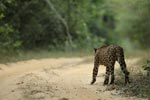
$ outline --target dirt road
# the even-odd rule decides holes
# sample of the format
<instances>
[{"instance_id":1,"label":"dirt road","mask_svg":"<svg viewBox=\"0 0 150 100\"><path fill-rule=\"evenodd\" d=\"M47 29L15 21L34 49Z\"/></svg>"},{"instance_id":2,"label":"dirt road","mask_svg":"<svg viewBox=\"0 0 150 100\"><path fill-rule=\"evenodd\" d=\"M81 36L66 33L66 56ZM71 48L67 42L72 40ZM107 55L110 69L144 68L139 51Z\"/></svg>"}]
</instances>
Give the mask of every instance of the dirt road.
<instances>
[{"instance_id":1,"label":"dirt road","mask_svg":"<svg viewBox=\"0 0 150 100\"><path fill-rule=\"evenodd\" d=\"M140 98L127 96L122 95L115 87L116 86L103 86L105 67L101 66L99 69L99 74L97 78L97 82L93 85L90 85L92 73L93 65L92 60L90 60L86 58L60 58L58 59L49 59L31 60L18 62L16 63L0 64L0 100L145 100ZM132 61L133 64L135 62L133 61ZM118 68L117 66L116 69Z\"/></svg>"}]
</instances>

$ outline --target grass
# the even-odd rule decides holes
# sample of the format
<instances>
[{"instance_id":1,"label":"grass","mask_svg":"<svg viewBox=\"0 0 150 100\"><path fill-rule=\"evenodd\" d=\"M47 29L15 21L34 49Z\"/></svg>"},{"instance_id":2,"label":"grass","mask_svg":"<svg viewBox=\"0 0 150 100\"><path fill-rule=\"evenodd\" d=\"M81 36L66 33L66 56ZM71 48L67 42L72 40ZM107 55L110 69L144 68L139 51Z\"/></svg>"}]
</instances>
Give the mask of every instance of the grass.
<instances>
[{"instance_id":1,"label":"grass","mask_svg":"<svg viewBox=\"0 0 150 100\"><path fill-rule=\"evenodd\" d=\"M123 77L121 78L122 77L118 78L117 76L116 82L117 80L116 84L119 88L119 91L123 91L123 95L128 96L136 96L142 98L149 98L150 100L150 83L149 85L150 81L150 77L145 76L147 75L142 74L138 74L133 76L132 75L131 83L125 86L123 84L121 81L123 80L121 79L125 79Z\"/></svg>"},{"instance_id":2,"label":"grass","mask_svg":"<svg viewBox=\"0 0 150 100\"><path fill-rule=\"evenodd\" d=\"M150 57L150 49L146 50L134 50L128 51L124 51L125 53L125 57L130 58L140 57L141 58L144 60L145 60Z\"/></svg>"},{"instance_id":3,"label":"grass","mask_svg":"<svg viewBox=\"0 0 150 100\"><path fill-rule=\"evenodd\" d=\"M123 82L124 76L120 69L118 69L116 77L116 84L119 88L120 91L124 90L123 91L124 95L132 96L136 96L142 98L146 98L150 99L150 77L146 75L147 73L142 67L145 63L150 57L150 51L148 50L144 50L146 51L136 51L128 54L127 57L129 59L133 60L137 58L140 58L140 60L138 60L133 64L132 65L133 66L130 66L131 64L130 63L126 65L129 65L128 68L128 69L130 73L130 77L131 83L125 86L123 86ZM131 63L133 63L132 60Z\"/></svg>"},{"instance_id":4,"label":"grass","mask_svg":"<svg viewBox=\"0 0 150 100\"><path fill-rule=\"evenodd\" d=\"M54 58L67 57L65 58L74 57L82 57L86 56L93 55L92 53L94 52L85 50L73 51L54 51L38 50L33 50L31 51L21 51L14 54L9 54L5 55L7 54L0 55L0 63L16 62L18 61L25 60L35 59L50 58Z\"/></svg>"}]
</instances>

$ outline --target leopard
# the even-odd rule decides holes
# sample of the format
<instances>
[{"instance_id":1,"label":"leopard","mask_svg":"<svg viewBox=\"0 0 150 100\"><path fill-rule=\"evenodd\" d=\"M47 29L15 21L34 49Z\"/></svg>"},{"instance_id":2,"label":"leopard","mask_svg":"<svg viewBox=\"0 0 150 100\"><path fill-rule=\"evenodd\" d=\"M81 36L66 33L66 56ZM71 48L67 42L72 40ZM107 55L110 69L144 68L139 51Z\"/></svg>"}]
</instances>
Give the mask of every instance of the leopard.
<instances>
[{"instance_id":1,"label":"leopard","mask_svg":"<svg viewBox=\"0 0 150 100\"><path fill-rule=\"evenodd\" d=\"M104 65L106 68L105 77L103 85L112 84L114 84L115 77L114 72L114 66L116 61L118 62L120 66L123 73L124 73L124 77L125 81L124 83L125 85L129 83L130 83L129 78L129 71L127 69L125 60L124 55L124 51L122 47L118 45L110 44L111 45L106 44L108 45L104 45L98 48L94 48L95 53L94 60L94 64L93 71L92 76L93 74L91 84L94 84L96 82L96 78L98 73L98 70L100 65Z\"/></svg>"}]
</instances>

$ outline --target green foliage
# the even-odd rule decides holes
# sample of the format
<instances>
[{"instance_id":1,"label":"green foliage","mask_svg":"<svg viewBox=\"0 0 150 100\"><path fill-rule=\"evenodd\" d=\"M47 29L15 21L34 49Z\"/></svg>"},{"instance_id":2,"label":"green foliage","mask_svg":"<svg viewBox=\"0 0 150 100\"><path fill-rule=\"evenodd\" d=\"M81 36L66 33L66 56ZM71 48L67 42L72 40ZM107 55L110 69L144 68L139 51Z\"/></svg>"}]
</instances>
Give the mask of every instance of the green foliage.
<instances>
[{"instance_id":1,"label":"green foliage","mask_svg":"<svg viewBox=\"0 0 150 100\"><path fill-rule=\"evenodd\" d=\"M150 76L150 60L147 60L146 64L142 66L144 70L148 71L147 72L147 76Z\"/></svg>"},{"instance_id":2,"label":"green foliage","mask_svg":"<svg viewBox=\"0 0 150 100\"><path fill-rule=\"evenodd\" d=\"M1 39L0 44L0 49L1 49L0 53L5 53L9 51L10 52L17 49L19 46L20 48L21 42L19 39L18 34L17 36L18 32L17 31L13 29L13 27L7 24L2 25L4 26L0 26L0 34L1 32L0 37L0 41Z\"/></svg>"},{"instance_id":3,"label":"green foliage","mask_svg":"<svg viewBox=\"0 0 150 100\"><path fill-rule=\"evenodd\" d=\"M149 25L150 27L150 16L149 18L150 12L149 14L150 6L150 1L148 0L127 0L123 1L119 0L112 0L115 5L119 5L114 7L116 15L115 17L116 21L116 29L115 29L117 33L121 36L127 37L135 43L141 45L143 47L148 47L150 40L148 37L150 36L149 34L150 30Z\"/></svg>"},{"instance_id":4,"label":"green foliage","mask_svg":"<svg viewBox=\"0 0 150 100\"><path fill-rule=\"evenodd\" d=\"M150 41L149 36L150 29L149 27L150 19L149 15L150 5L150 0L144 0L144 2L140 0L124 0L126 1L118 0L48 0L52 3L50 5L44 0L1 0L0 3L0 52L6 53L9 51L14 51L18 49L25 49L44 48L50 50L58 49L63 50L73 50L85 48L87 49L91 49L95 46L99 46L107 42L108 43L122 44L126 47L130 46L130 49L134 43L134 45L140 45L143 47L148 47ZM69 44L70 40L74 43Z\"/></svg>"}]
</instances>

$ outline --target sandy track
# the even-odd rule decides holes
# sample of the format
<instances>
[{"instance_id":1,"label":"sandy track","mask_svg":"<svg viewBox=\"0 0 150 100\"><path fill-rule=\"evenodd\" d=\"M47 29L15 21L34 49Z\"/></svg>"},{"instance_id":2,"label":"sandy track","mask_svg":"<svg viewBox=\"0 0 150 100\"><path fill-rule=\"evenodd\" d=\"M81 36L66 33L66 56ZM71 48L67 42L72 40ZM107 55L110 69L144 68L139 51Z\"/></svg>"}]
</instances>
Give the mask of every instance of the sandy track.
<instances>
[{"instance_id":1,"label":"sandy track","mask_svg":"<svg viewBox=\"0 0 150 100\"><path fill-rule=\"evenodd\" d=\"M104 86L102 85L103 83L105 67L100 67L99 72L99 76L97 77L97 81L94 85L90 85L93 65L93 63L85 60L85 58L61 58L59 59L47 59L33 60L25 61L14 63L10 63L6 65L2 64L0 64L0 100L113 100L111 99L120 100L142 100L141 98L131 97L126 97L122 95L120 95L116 89L111 86L112 89L109 89L110 86Z\"/></svg>"}]
</instances>

